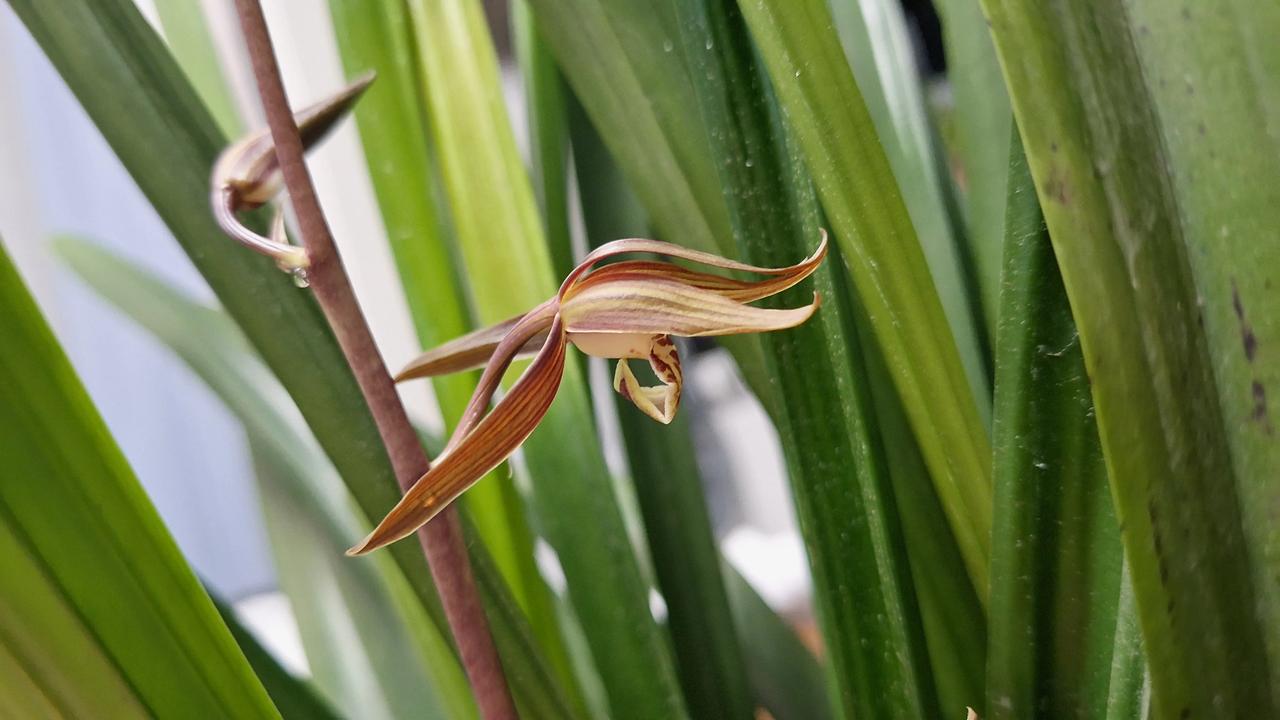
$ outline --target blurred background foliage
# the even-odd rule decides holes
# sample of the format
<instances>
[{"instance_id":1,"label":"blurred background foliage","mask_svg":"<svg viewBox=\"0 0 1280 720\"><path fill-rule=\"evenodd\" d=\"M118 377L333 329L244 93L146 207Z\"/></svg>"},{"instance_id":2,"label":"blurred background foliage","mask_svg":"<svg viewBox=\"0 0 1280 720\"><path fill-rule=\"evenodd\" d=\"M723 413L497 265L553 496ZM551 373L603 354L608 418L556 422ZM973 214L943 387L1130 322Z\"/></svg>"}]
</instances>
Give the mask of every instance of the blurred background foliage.
<instances>
[{"instance_id":1,"label":"blurred background foliage","mask_svg":"<svg viewBox=\"0 0 1280 720\"><path fill-rule=\"evenodd\" d=\"M766 266L796 263L830 230L832 256L809 282L771 301L789 307L819 291L824 307L808 324L782 333L681 344L689 385L680 418L664 428L614 398L604 362L572 354L556 404L522 450L462 498L469 556L519 712L529 718L959 718L967 705L989 718L1275 717L1280 710L1280 419L1280 6L1270 0L1180 4L1151 0L662 0L309 0L265 3L294 104L304 105L369 69L378 75L348 126L314 154L312 169L357 290L388 363L540 303L586 250L617 237L650 236ZM0 717L475 717L475 704L419 547L405 542L364 559L341 556L399 497L392 472L356 384L310 294L221 235L207 207L210 165L231 138L262 123L229 4L210 0L9 0L0 21L14 63L0 62L1 133L0 173L0 529ZM469 372L401 388L432 452L457 422L477 379ZM96 307L46 259L49 253L120 316ZM89 122L111 149L76 152ZM163 351L191 373L166 376Z\"/></svg>"}]
</instances>

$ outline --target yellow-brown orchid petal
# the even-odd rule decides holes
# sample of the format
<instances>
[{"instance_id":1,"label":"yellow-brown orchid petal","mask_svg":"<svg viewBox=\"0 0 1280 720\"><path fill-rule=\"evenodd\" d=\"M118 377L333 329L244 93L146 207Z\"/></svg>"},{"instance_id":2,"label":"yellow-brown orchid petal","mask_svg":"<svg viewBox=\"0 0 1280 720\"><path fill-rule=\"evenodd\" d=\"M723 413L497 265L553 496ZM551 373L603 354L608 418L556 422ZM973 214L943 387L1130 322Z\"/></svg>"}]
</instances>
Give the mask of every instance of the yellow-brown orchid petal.
<instances>
[{"instance_id":1,"label":"yellow-brown orchid petal","mask_svg":"<svg viewBox=\"0 0 1280 720\"><path fill-rule=\"evenodd\" d=\"M757 281L747 281L685 268L671 263L647 260L633 260L617 262L594 270L579 281L566 293L566 298L596 283L622 280L643 280L649 278L656 278L672 280L698 288L710 290L738 302L751 302L771 296L793 287L813 273L825 258L825 247L820 247L819 252L799 264L779 269L786 272Z\"/></svg>"},{"instance_id":2,"label":"yellow-brown orchid petal","mask_svg":"<svg viewBox=\"0 0 1280 720\"><path fill-rule=\"evenodd\" d=\"M544 345L528 369L495 408L468 432L461 426L448 447L429 472L422 476L393 509L363 541L349 550L347 555L362 555L408 536L428 521L475 482L510 456L533 431L553 401L563 373L566 343L561 320L557 317L553 322Z\"/></svg>"},{"instance_id":3,"label":"yellow-brown orchid petal","mask_svg":"<svg viewBox=\"0 0 1280 720\"><path fill-rule=\"evenodd\" d=\"M715 292L666 279L647 278L640 280L625 280L596 283L577 290L561 303L560 311L568 333L616 333L684 336L689 337L726 335L777 330L793 327L807 320L819 306L819 297L815 294L813 304L798 308L779 310L758 308L736 302Z\"/></svg>"},{"instance_id":4,"label":"yellow-brown orchid petal","mask_svg":"<svg viewBox=\"0 0 1280 720\"><path fill-rule=\"evenodd\" d=\"M559 295L563 300L569 293L597 263L609 258L631 253L648 253L695 262L726 270L733 270L773 276L789 276L799 274L791 284L793 285L812 273L825 257L827 250L827 232L821 229L821 240L819 246L812 255L796 265L780 268L760 267L727 259L720 256L690 249L674 244L656 240L635 238L617 240L606 243L590 253L578 264L561 285ZM605 271L605 267L596 272Z\"/></svg>"},{"instance_id":5,"label":"yellow-brown orchid petal","mask_svg":"<svg viewBox=\"0 0 1280 720\"><path fill-rule=\"evenodd\" d=\"M664 424L668 424L674 419L679 403L682 386L682 372L676 346L669 336L662 335L651 338L648 358L655 375L663 382L662 386L643 386L632 372L625 357L619 360L616 367L613 388L648 416Z\"/></svg>"},{"instance_id":6,"label":"yellow-brown orchid petal","mask_svg":"<svg viewBox=\"0 0 1280 720\"><path fill-rule=\"evenodd\" d=\"M433 377L482 367L489 362L499 344L524 316L522 315L480 330L455 338L425 352L408 363L395 377L396 382L425 377ZM545 343L546 329L551 325L549 316L542 331L531 336L516 353L516 358L533 355Z\"/></svg>"}]
</instances>

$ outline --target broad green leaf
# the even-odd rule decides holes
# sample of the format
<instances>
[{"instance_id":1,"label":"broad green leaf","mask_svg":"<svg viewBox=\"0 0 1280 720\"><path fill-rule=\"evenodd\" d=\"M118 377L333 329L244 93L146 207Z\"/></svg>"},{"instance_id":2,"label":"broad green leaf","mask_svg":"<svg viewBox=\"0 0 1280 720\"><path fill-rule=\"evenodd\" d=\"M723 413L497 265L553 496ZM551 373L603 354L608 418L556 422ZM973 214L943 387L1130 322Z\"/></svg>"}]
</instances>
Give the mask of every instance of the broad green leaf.
<instances>
[{"instance_id":1,"label":"broad green leaf","mask_svg":"<svg viewBox=\"0 0 1280 720\"><path fill-rule=\"evenodd\" d=\"M838 251L814 276L814 288L797 288L778 297L777 306L795 306L817 292L829 299L818 315L797 329L763 335L770 371L786 401L777 423L786 454L801 532L805 538L815 589L814 602L824 640L836 703L846 717L921 717L937 714L895 506L878 437L874 434L866 375L845 332L834 283L841 278ZM704 136L719 164L735 235L746 261L767 266L789 265L810 254L819 236L818 207L807 172L777 113L762 69L758 68L742 16L733 0L681 1L678 5L683 40L705 125Z\"/></svg>"},{"instance_id":2,"label":"broad green leaf","mask_svg":"<svg viewBox=\"0 0 1280 720\"><path fill-rule=\"evenodd\" d=\"M980 323L980 308L976 306L976 288L970 287L956 234L963 236L963 228L953 228L947 205L948 179L938 171L946 166L936 158L931 128L926 112L916 54L899 0L831 0L832 15L843 47L911 219L957 346L983 422L990 425L990 366L985 326Z\"/></svg>"},{"instance_id":3,"label":"broad green leaf","mask_svg":"<svg viewBox=\"0 0 1280 720\"><path fill-rule=\"evenodd\" d=\"M1160 82L1181 84L1182 92L1214 92L1215 83L1270 82L1236 67L1220 80L1196 84L1211 69L1194 55L1173 74L1163 67L1145 68L1137 45L1146 27L1132 2L1097 0L1063 5L1015 0L984 0L1021 135L1079 334L1149 663L1153 709L1157 717L1248 714L1263 716L1276 712L1275 667L1266 646L1280 632L1268 601L1273 584L1256 587L1262 571L1251 572L1249 556L1263 551L1248 544L1265 531L1242 521L1241 500L1257 500L1254 489L1274 492L1274 483L1259 485L1244 463L1234 469L1228 432L1249 418L1223 415L1227 408L1215 391L1213 357L1203 328L1191 257L1218 240L1218 227L1192 224L1198 207L1176 189L1190 179L1187 154L1172 145L1196 141L1190 136L1167 136L1161 123L1164 109L1156 100ZM1197 197L1268 185L1267 179L1233 166L1227 181L1196 174L1195 182L1209 182ZM1247 246L1266 246L1275 224L1248 222L1239 229ZM1249 274L1263 258L1218 255L1221 266ZM1276 15L1265 3L1249 3L1263 13L1238 23L1265 22ZM1208 131L1222 107L1210 105L1202 121ZM1250 147L1249 153L1265 152L1242 136L1221 141ZM1218 37L1213 45L1226 54L1239 49ZM1167 10L1171 23L1191 6ZM1218 308L1230 308L1225 295L1213 298ZM1214 322L1225 323L1234 309L1226 309Z\"/></svg>"},{"instance_id":4,"label":"broad green leaf","mask_svg":"<svg viewBox=\"0 0 1280 720\"><path fill-rule=\"evenodd\" d=\"M889 164L841 48L823 0L743 0L738 3L758 45L786 117L792 123L858 297L867 315L936 487L975 589L983 599L986 595L991 518L990 443L932 279Z\"/></svg>"},{"instance_id":5,"label":"broad green leaf","mask_svg":"<svg viewBox=\"0 0 1280 720\"><path fill-rule=\"evenodd\" d=\"M995 523L993 529L990 616L999 620L989 625L988 672L989 718L1062 717L1106 718L1113 668L1134 659L1122 654L1113 658L1120 612L1122 556L1118 526L1107 490L1107 478L1078 337L1021 147L1015 135L1010 159L1008 213L996 364L995 463Z\"/></svg>"},{"instance_id":6,"label":"broad green leaf","mask_svg":"<svg viewBox=\"0 0 1280 720\"><path fill-rule=\"evenodd\" d=\"M214 160L226 141L166 49L130 0L71 0L54 5L26 0L10 0L10 4L35 37L228 312L289 393L365 515L381 515L399 499L400 491L363 397L317 305L267 259L252 254L227 239L216 226L208 207L209 175ZM531 639L527 625L483 547L473 539L467 546L507 674L527 716L565 717L565 696ZM402 542L390 551L435 625L443 630L447 625L419 546Z\"/></svg>"},{"instance_id":7,"label":"broad green leaf","mask_svg":"<svg viewBox=\"0 0 1280 720\"><path fill-rule=\"evenodd\" d=\"M379 78L356 107L355 114L376 195L419 339L424 347L432 347L470 331L471 323L439 210L444 202L428 140L429 130L418 83L416 47L406 8L399 2L373 3L354 0L331 0L329 4L343 61L349 75L375 70ZM559 672L562 682L573 685L548 589L534 566L533 540L506 464L480 480L463 501L523 610L528 615L540 647ZM432 384L447 427L452 427L463 413L475 385L474 373L434 377Z\"/></svg>"},{"instance_id":8,"label":"broad green leaf","mask_svg":"<svg viewBox=\"0 0 1280 720\"><path fill-rule=\"evenodd\" d=\"M0 589L0 655L13 672L0 681L0 692L31 709L45 703L51 714L110 714L117 717L176 716L193 713L233 718L267 718L280 716L142 490L6 254L0 249L0 377L0 458L0 562L5 580Z\"/></svg>"},{"instance_id":9,"label":"broad green leaf","mask_svg":"<svg viewBox=\"0 0 1280 720\"><path fill-rule=\"evenodd\" d=\"M211 596L219 613L253 670L268 692L284 720L338 720L333 711L318 695L310 684L294 676L277 661L240 622L232 609L215 597Z\"/></svg>"},{"instance_id":10,"label":"broad green leaf","mask_svg":"<svg viewBox=\"0 0 1280 720\"><path fill-rule=\"evenodd\" d=\"M1012 114L995 50L978 0L941 0L934 4L941 17L948 83L952 94L951 120L955 133L952 162L963 205L968 248L971 255L986 333L994 346L1001 284L1001 257L1004 233L1008 153Z\"/></svg>"},{"instance_id":11,"label":"broad green leaf","mask_svg":"<svg viewBox=\"0 0 1280 720\"><path fill-rule=\"evenodd\" d=\"M1280 506L1280 348L1280 239L1280 65L1280 4L1263 0L1235 0L1218 4L1175 4L1140 0L1126 5L1143 73L1158 123L1194 283L1237 487L1243 527L1267 646L1273 701L1280 703L1280 527L1271 509Z\"/></svg>"},{"instance_id":12,"label":"broad green leaf","mask_svg":"<svg viewBox=\"0 0 1280 720\"><path fill-rule=\"evenodd\" d=\"M527 175L518 156L502 100L496 58L480 5L472 0L410 1L410 12L417 35L424 91L447 194L477 316L485 324L502 321L552 297L557 287ZM522 449L532 476L525 494L534 527L556 552L567 582L568 595L580 621L615 715L677 718L685 713L667 644L649 611L647 583L628 539L618 501L598 445L580 439L594 427L578 364L569 363L555 404Z\"/></svg>"},{"instance_id":13,"label":"broad green leaf","mask_svg":"<svg viewBox=\"0 0 1280 720\"><path fill-rule=\"evenodd\" d=\"M65 262L91 287L177 354L243 423L254 455L263 510L281 585L297 618L303 645L322 694L346 716L401 717L419 707L449 705L451 718L474 715L468 687L450 648L418 604L400 602L409 587L396 566L384 558L350 559L342 555L350 540L368 531L368 519L360 516L333 469L289 403L287 395L250 348L226 314L197 303L130 262L81 239L63 238L56 245Z\"/></svg>"}]
</instances>

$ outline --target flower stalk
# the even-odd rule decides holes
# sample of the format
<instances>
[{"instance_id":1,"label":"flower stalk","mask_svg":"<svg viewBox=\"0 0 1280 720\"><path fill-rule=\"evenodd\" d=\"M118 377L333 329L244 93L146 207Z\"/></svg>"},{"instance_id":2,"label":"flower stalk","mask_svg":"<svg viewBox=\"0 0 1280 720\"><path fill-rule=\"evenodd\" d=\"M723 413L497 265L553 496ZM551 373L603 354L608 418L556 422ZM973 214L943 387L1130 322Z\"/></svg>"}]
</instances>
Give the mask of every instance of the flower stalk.
<instances>
[{"instance_id":1,"label":"flower stalk","mask_svg":"<svg viewBox=\"0 0 1280 720\"><path fill-rule=\"evenodd\" d=\"M287 248L281 238L267 239L268 245L257 249L284 253L287 269L305 268L310 286L333 330L366 399L400 485L405 490L430 470L430 463L410 423L354 295L303 160L304 142L287 100L268 30L258 0L236 0L237 11L268 123L275 162L296 214L303 246L300 254ZM448 511L418 533L482 717L490 720L518 717L468 563L460 523L455 512ZM342 116L339 108L332 120ZM308 128L320 126L305 122Z\"/></svg>"}]
</instances>

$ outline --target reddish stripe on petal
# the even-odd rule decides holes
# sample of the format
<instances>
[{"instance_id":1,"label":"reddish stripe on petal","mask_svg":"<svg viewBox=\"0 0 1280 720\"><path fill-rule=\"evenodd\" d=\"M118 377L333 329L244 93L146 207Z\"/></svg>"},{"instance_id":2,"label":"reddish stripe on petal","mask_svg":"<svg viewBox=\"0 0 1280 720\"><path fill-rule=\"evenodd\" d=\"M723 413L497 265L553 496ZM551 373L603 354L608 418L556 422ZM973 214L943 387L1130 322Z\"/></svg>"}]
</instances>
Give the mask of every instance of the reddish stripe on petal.
<instances>
[{"instance_id":1,"label":"reddish stripe on petal","mask_svg":"<svg viewBox=\"0 0 1280 720\"><path fill-rule=\"evenodd\" d=\"M774 268L755 266L731 260L715 255L656 240L634 238L617 240L604 244L588 255L570 274L562 284L559 295L563 300L568 293L594 265L608 258L634 253L650 253L699 263L722 269L748 272L757 274L785 276L796 272L796 268L811 267L808 271L803 273L795 282L812 272L826 255L827 233L822 229L820 245L813 255L796 265L782 268Z\"/></svg>"},{"instance_id":2,"label":"reddish stripe on petal","mask_svg":"<svg viewBox=\"0 0 1280 720\"><path fill-rule=\"evenodd\" d=\"M779 310L758 308L736 302L713 291L692 287L675 281L646 278L642 280L603 282L577 290L561 304L561 314L569 333L638 333L695 337L771 331L793 327L807 320L818 307L819 301L816 295L813 304L799 308Z\"/></svg>"},{"instance_id":3,"label":"reddish stripe on petal","mask_svg":"<svg viewBox=\"0 0 1280 720\"><path fill-rule=\"evenodd\" d=\"M566 346L562 322L556 317L541 351L509 393L468 433L461 426L450 445L431 470L420 478L368 537L348 551L348 556L365 554L408 536L428 521L480 478L510 456L534 430L554 399L563 374Z\"/></svg>"}]
</instances>

